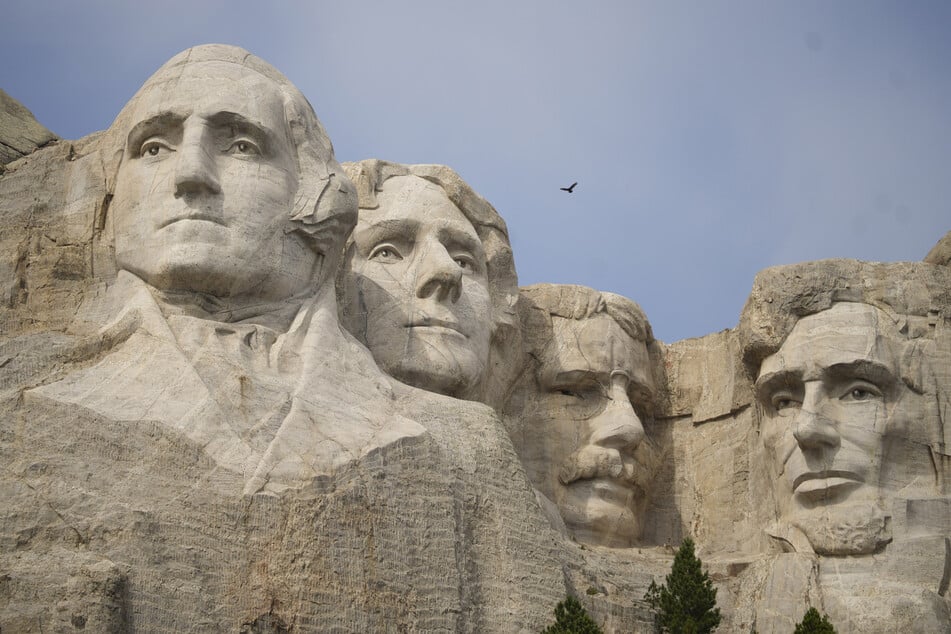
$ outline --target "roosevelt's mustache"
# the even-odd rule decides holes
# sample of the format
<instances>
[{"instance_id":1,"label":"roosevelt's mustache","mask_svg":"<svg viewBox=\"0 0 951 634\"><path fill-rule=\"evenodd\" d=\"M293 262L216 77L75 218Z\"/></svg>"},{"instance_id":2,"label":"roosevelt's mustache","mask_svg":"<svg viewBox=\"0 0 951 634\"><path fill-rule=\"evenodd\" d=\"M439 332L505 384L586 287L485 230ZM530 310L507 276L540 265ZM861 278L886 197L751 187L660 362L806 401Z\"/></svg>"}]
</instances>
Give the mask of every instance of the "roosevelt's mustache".
<instances>
[{"instance_id":1,"label":"roosevelt's mustache","mask_svg":"<svg viewBox=\"0 0 951 634\"><path fill-rule=\"evenodd\" d=\"M645 487L654 473L657 462L655 449L648 442L642 442L636 451L625 459L618 449L596 445L587 445L570 455L562 465L559 471L559 480L564 486L580 480L603 478L613 479L631 485Z\"/></svg>"}]
</instances>

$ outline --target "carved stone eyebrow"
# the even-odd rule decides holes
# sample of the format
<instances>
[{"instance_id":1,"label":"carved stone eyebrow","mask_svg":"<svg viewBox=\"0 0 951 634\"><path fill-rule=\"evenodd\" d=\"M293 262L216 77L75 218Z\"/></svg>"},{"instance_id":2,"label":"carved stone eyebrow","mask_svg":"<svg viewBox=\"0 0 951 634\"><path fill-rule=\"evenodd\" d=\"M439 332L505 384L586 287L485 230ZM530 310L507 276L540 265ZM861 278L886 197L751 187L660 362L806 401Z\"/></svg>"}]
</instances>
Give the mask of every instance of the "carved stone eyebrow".
<instances>
[{"instance_id":1,"label":"carved stone eyebrow","mask_svg":"<svg viewBox=\"0 0 951 634\"><path fill-rule=\"evenodd\" d=\"M359 238L359 242L364 243L369 243L368 246L374 246L376 242L387 239L402 238L409 238L414 239L419 225L418 221L406 218L401 218L397 219L386 219L360 228L355 232Z\"/></svg>"},{"instance_id":2,"label":"carved stone eyebrow","mask_svg":"<svg viewBox=\"0 0 951 634\"><path fill-rule=\"evenodd\" d=\"M136 152L142 143L149 137L173 127L180 129L185 117L183 114L172 112L163 112L145 119L134 125L127 136L126 143L126 150Z\"/></svg>"},{"instance_id":3,"label":"carved stone eyebrow","mask_svg":"<svg viewBox=\"0 0 951 634\"><path fill-rule=\"evenodd\" d=\"M544 383L547 386L561 386L576 385L592 381L600 380L609 377L609 373L599 373L587 368L583 369L560 370L546 373Z\"/></svg>"},{"instance_id":4,"label":"carved stone eyebrow","mask_svg":"<svg viewBox=\"0 0 951 634\"><path fill-rule=\"evenodd\" d=\"M261 150L266 153L271 153L272 148L276 147L280 133L261 123L252 120L238 113L227 111L222 111L213 114L207 118L209 125L217 130L228 130L238 134L247 135L262 146Z\"/></svg>"},{"instance_id":5,"label":"carved stone eyebrow","mask_svg":"<svg viewBox=\"0 0 951 634\"><path fill-rule=\"evenodd\" d=\"M779 370L779 371L767 373L759 377L754 384L754 390L757 397L761 400L767 400L772 392L776 389L794 387L798 385L802 382L802 377L801 372L792 370Z\"/></svg>"},{"instance_id":6,"label":"carved stone eyebrow","mask_svg":"<svg viewBox=\"0 0 951 634\"><path fill-rule=\"evenodd\" d=\"M834 364L822 370L822 379L833 381L842 381L854 379L861 379L874 384L882 389L889 390L897 386L899 379L889 367L876 361L861 359L851 362Z\"/></svg>"},{"instance_id":7,"label":"carved stone eyebrow","mask_svg":"<svg viewBox=\"0 0 951 634\"><path fill-rule=\"evenodd\" d=\"M464 249L475 255L484 257L481 239L455 227L449 226L440 228L437 233L438 237L444 244L448 244L454 247Z\"/></svg>"}]
</instances>

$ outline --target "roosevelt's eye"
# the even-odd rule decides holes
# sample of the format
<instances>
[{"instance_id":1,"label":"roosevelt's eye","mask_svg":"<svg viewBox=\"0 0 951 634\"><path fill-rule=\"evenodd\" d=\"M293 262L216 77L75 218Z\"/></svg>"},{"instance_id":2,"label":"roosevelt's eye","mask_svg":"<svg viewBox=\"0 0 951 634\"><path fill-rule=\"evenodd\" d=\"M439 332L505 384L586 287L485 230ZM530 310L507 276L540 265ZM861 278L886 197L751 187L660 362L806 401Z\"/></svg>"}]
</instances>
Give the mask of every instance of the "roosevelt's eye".
<instances>
[{"instance_id":1,"label":"roosevelt's eye","mask_svg":"<svg viewBox=\"0 0 951 634\"><path fill-rule=\"evenodd\" d=\"M393 245L384 243L376 246L371 252L368 259L384 262L396 262L402 260L402 256L399 252Z\"/></svg>"},{"instance_id":2,"label":"roosevelt's eye","mask_svg":"<svg viewBox=\"0 0 951 634\"><path fill-rule=\"evenodd\" d=\"M866 401L881 397L882 393L877 387L870 383L865 381L861 381L850 384L839 398L844 401Z\"/></svg>"},{"instance_id":3,"label":"roosevelt's eye","mask_svg":"<svg viewBox=\"0 0 951 634\"><path fill-rule=\"evenodd\" d=\"M154 157L169 151L171 150L168 144L157 138L150 138L141 145L139 149L139 156L145 156Z\"/></svg>"},{"instance_id":4,"label":"roosevelt's eye","mask_svg":"<svg viewBox=\"0 0 951 634\"><path fill-rule=\"evenodd\" d=\"M585 398L583 393L566 388L562 388L557 390L559 394L566 396L583 400Z\"/></svg>"},{"instance_id":5,"label":"roosevelt's eye","mask_svg":"<svg viewBox=\"0 0 951 634\"><path fill-rule=\"evenodd\" d=\"M246 139L238 139L231 144L228 150L232 154L252 156L253 155L259 155L261 152L257 145Z\"/></svg>"}]
</instances>

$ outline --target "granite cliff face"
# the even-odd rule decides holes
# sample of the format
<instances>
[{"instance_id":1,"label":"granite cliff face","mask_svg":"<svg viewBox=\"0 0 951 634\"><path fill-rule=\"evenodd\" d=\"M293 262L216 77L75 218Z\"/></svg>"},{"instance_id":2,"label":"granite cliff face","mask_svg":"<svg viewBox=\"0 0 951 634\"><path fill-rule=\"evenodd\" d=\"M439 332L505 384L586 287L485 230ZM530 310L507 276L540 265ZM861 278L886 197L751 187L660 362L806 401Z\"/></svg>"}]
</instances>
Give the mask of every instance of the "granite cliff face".
<instances>
[{"instance_id":1,"label":"granite cliff face","mask_svg":"<svg viewBox=\"0 0 951 634\"><path fill-rule=\"evenodd\" d=\"M303 95L269 64L231 46L201 46L179 54L154 74L103 134L55 143L41 133L0 172L0 559L0 627L3 631L536 632L549 623L553 606L570 592L608 632L653 631L643 596L652 579L663 580L681 538L691 535L719 590L723 632L789 632L810 605L828 613L838 632L951 631L951 456L951 272L939 244L924 262L888 264L833 260L777 267L759 273L735 329L670 344L654 340L648 317L632 300L582 287L549 284L519 289L503 216L448 167L370 161L338 165L329 137ZM0 146L18 148L22 134L4 126Z\"/></svg>"}]
</instances>

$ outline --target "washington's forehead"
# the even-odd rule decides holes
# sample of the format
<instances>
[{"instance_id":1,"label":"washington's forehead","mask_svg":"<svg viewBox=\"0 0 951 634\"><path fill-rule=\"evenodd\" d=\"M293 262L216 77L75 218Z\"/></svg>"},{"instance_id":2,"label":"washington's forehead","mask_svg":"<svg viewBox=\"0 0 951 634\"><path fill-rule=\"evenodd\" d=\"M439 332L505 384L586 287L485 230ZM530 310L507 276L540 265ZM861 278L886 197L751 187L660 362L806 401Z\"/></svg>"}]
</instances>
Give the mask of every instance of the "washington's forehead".
<instances>
[{"instance_id":1,"label":"washington's forehead","mask_svg":"<svg viewBox=\"0 0 951 634\"><path fill-rule=\"evenodd\" d=\"M137 97L134 119L141 120L167 112L186 115L197 112L203 113L232 112L259 123L274 125L276 116L283 120L283 95L279 86L276 82L253 70L232 63L218 62L203 62L178 66L158 73L150 79Z\"/></svg>"}]
</instances>

